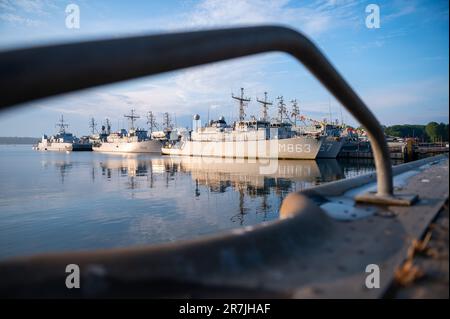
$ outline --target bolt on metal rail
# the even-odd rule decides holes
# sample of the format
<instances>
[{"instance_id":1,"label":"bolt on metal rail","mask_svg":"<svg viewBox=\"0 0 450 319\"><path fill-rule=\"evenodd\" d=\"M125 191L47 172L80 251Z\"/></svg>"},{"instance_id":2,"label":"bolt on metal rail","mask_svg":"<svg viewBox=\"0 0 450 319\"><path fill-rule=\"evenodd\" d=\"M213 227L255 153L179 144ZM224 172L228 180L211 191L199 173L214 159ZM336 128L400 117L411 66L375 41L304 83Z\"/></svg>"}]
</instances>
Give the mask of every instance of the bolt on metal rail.
<instances>
[{"instance_id":1,"label":"bolt on metal rail","mask_svg":"<svg viewBox=\"0 0 450 319\"><path fill-rule=\"evenodd\" d=\"M0 109L32 100L99 85L225 60L266 52L279 51L290 54L302 63L366 129L372 146L377 172L377 192L356 196L355 201L395 205L410 205L416 196L394 195L393 190L392 169L385 137L379 122L365 104L316 46L304 34L282 26L260 26L258 27L237 28L155 35L47 46L8 51L0 53Z\"/></svg>"}]
</instances>

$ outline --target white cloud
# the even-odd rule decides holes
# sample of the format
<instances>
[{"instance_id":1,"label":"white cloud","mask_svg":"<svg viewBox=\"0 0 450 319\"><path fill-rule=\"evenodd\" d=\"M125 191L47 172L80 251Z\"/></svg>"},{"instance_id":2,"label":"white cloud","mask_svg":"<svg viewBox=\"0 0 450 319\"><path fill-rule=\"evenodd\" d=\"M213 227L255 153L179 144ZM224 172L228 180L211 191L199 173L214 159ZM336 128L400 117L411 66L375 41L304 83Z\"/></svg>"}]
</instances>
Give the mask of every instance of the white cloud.
<instances>
[{"instance_id":1,"label":"white cloud","mask_svg":"<svg viewBox=\"0 0 450 319\"><path fill-rule=\"evenodd\" d=\"M230 97L231 91L237 92L241 86L245 87L247 93L254 101L256 95L261 96L264 91L270 91L267 67L279 62L280 58L269 55L245 58L188 69L169 75L163 79L143 81L134 87L103 89L97 93L88 94L85 98L81 98L84 102L70 102L72 107L81 114L88 110L89 114L96 113L101 114L108 113L122 114L124 110L132 106L142 114L150 110L157 112L163 112L174 109L180 115L190 115L194 113L205 111L212 105L218 105L215 109L219 112L223 111L227 117L237 107ZM346 1L333 4L320 1L309 6L295 7L287 0L244 0L240 1L224 0L205 0L196 4L192 10L179 16L172 17L167 20L165 27L171 29L192 29L210 27L280 23L291 25L304 31L309 35L317 36L329 29L339 25L339 19L350 16L354 5L353 1ZM107 105L107 109L96 107L94 105Z\"/></svg>"},{"instance_id":2,"label":"white cloud","mask_svg":"<svg viewBox=\"0 0 450 319\"><path fill-rule=\"evenodd\" d=\"M309 6L293 6L291 1L287 0L243 0L239 1L227 0L204 0L197 5L191 12L184 14L182 18L178 18L168 24L172 28L190 28L194 29L206 27L214 27L268 24L280 24L293 26L301 30L311 36L316 36L344 22L350 22L349 18L354 16L353 8L355 1L344 1L337 5L331 5L326 2L321 1Z\"/></svg>"},{"instance_id":3,"label":"white cloud","mask_svg":"<svg viewBox=\"0 0 450 319\"><path fill-rule=\"evenodd\" d=\"M26 13L29 13L41 15L48 15L50 9L56 8L55 1L41 0L13 0L15 1L7 0L0 0L0 8L10 11L22 11Z\"/></svg>"},{"instance_id":4,"label":"white cloud","mask_svg":"<svg viewBox=\"0 0 450 319\"><path fill-rule=\"evenodd\" d=\"M89 116L117 118L133 106L142 116L150 109L157 113L177 111L177 115L190 115L212 109L218 113L222 111L226 117L232 112L236 113L236 103L229 97L233 90L236 94L241 86L245 87L247 95L253 98L251 115L256 111L255 96L261 96L264 91L272 92L270 76L274 76L274 72L286 72L286 70L277 71L272 69L268 72L268 67L286 59L275 56L269 55L241 59L192 68L169 74L162 77L140 80L130 85L109 86L68 95L62 100L56 99L42 107L57 111ZM364 13L355 1L316 1L308 5L292 3L288 0L243 0L239 1L227 0L206 0L198 2L187 12L157 19L158 28L164 30L187 29L264 24L285 24L303 31L315 39L319 38L328 31L345 26L357 26L362 20ZM419 102L421 90L399 89L365 92L369 107L380 108ZM328 117L328 102L326 98L308 104L309 111ZM44 10L46 1L38 1L35 8L26 1L20 1L16 9L27 10ZM141 29L155 28L155 21L136 21ZM385 38L378 38L366 44L367 48L383 46ZM11 2L4 0L0 0L0 7ZM401 14L406 14L413 9L404 9ZM384 37L401 36L394 34L389 34ZM62 101L66 107L61 107Z\"/></svg>"},{"instance_id":5,"label":"white cloud","mask_svg":"<svg viewBox=\"0 0 450 319\"><path fill-rule=\"evenodd\" d=\"M448 78L447 80L440 78L433 78L412 82L399 84L399 85L362 92L363 99L368 106L374 109L392 108L392 109L404 107L409 107L421 104L425 105L429 104L431 99L437 96L447 96L448 100Z\"/></svg>"},{"instance_id":6,"label":"white cloud","mask_svg":"<svg viewBox=\"0 0 450 319\"><path fill-rule=\"evenodd\" d=\"M236 104L231 98L232 90L236 95L240 87L245 86L246 94L254 100L256 95L262 96L267 87L263 86L266 65L274 59L269 55L255 57L250 57L198 67L168 75L158 80L141 79L123 86L109 86L72 93L65 96L63 100L65 107L61 109L61 99L57 98L38 103L43 108L52 110L56 112L62 112L67 106L67 112L88 116L118 118L133 107L142 115L151 110L156 113L175 112L179 116L195 114L210 109L228 116L232 113L236 113L237 108Z\"/></svg>"},{"instance_id":7,"label":"white cloud","mask_svg":"<svg viewBox=\"0 0 450 319\"><path fill-rule=\"evenodd\" d=\"M14 1L6 0L0 0L0 9L1 9L5 11L16 11L16 7L13 2Z\"/></svg>"},{"instance_id":8,"label":"white cloud","mask_svg":"<svg viewBox=\"0 0 450 319\"><path fill-rule=\"evenodd\" d=\"M32 28L44 25L45 23L45 18L49 16L51 11L58 8L53 1L43 0L0 0L0 21L16 26L23 26Z\"/></svg>"},{"instance_id":9,"label":"white cloud","mask_svg":"<svg viewBox=\"0 0 450 319\"><path fill-rule=\"evenodd\" d=\"M0 20L1 20L14 24L24 25L28 27L36 27L42 25L42 22L38 20L23 17L19 15L12 13L1 13L0 16Z\"/></svg>"},{"instance_id":10,"label":"white cloud","mask_svg":"<svg viewBox=\"0 0 450 319\"><path fill-rule=\"evenodd\" d=\"M416 4L412 1L408 0L410 1L398 3L396 7L400 8L399 9L399 10L390 14L384 15L383 18L384 21L388 21L407 15L411 14L415 12L416 12Z\"/></svg>"}]
</instances>

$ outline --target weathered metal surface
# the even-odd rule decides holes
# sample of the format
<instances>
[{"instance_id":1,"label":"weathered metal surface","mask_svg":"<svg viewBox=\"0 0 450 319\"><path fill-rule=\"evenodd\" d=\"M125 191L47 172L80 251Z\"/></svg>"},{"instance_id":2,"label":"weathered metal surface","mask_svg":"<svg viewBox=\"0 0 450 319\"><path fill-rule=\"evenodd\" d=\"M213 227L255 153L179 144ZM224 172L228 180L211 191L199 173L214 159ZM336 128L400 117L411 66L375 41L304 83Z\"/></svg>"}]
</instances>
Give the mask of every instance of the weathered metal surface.
<instances>
[{"instance_id":1,"label":"weathered metal surface","mask_svg":"<svg viewBox=\"0 0 450 319\"><path fill-rule=\"evenodd\" d=\"M395 280L384 298L419 299L449 299L449 208L448 200L438 215L429 226L422 240L412 242L406 262L396 271Z\"/></svg>"},{"instance_id":2,"label":"weathered metal surface","mask_svg":"<svg viewBox=\"0 0 450 319\"><path fill-rule=\"evenodd\" d=\"M417 201L418 197L416 194L398 194L391 196L387 196L379 195L375 192L370 192L355 196L355 202L365 203L385 205L390 205L409 206L413 204Z\"/></svg>"},{"instance_id":3,"label":"weathered metal surface","mask_svg":"<svg viewBox=\"0 0 450 319\"><path fill-rule=\"evenodd\" d=\"M370 209L370 216L344 221L331 218L321 206L338 198L348 205L354 192L363 192L375 186L374 174L336 182L290 195L285 201L280 211L280 220L196 240L145 247L137 247L87 252L44 255L11 259L0 263L0 295L4 297L101 297L116 296L125 297L136 296L159 297L234 297L349 298L374 298L382 296L390 284L395 269L404 259L411 240L420 236L448 197L448 157L440 156L394 167L398 193L420 193L419 202L412 207L356 205L359 210ZM72 263L80 265L82 277L80 290L65 288L65 266ZM365 284L365 267L369 264L378 264L381 269L381 289L366 289Z\"/></svg>"},{"instance_id":4,"label":"weathered metal surface","mask_svg":"<svg viewBox=\"0 0 450 319\"><path fill-rule=\"evenodd\" d=\"M378 172L378 194L384 196L393 194L391 164L384 134L378 121L366 105L314 44L304 35L289 28L277 26L252 27L156 35L48 46L4 52L0 54L0 109L30 100L90 87L173 70L265 52L278 51L289 53L305 65L310 71L347 109L366 129L373 149L375 162Z\"/></svg>"},{"instance_id":5,"label":"weathered metal surface","mask_svg":"<svg viewBox=\"0 0 450 319\"><path fill-rule=\"evenodd\" d=\"M357 253L363 253L371 257L374 263L380 265L382 278L381 283L381 289L368 290L364 288L364 281L366 274L362 271L352 279L348 278L337 282L334 288L326 283L314 287L324 293L314 295L309 287L297 297L325 298L330 297L353 297L357 298L366 297L383 297L393 279L394 271L403 261L406 257L408 249L413 239L417 239L421 237L424 231L448 198L448 158L442 156L401 165L394 167L394 172L397 176L410 175L406 180L399 179L396 188L400 194L416 193L420 194L418 203L410 207L394 206L382 207L378 206L376 212L371 217L358 220L352 227L353 232L346 234L350 241L367 249L354 247L361 250ZM339 191L335 185L324 185L320 190L312 189L306 191L318 204L333 192L335 196L343 196L345 192ZM342 181L359 188L367 188L359 183L358 179ZM352 285L355 289L358 282L360 285L359 290L347 291ZM357 255L353 255L355 264L360 262ZM373 254L376 249L380 249L379 256ZM351 190L349 195L353 196L354 190ZM369 205L359 205L363 207L372 207ZM387 256L388 251L392 251L391 255ZM354 237L353 233L357 232L358 236ZM366 235L360 236L362 231ZM364 222L369 227L364 227ZM382 240L387 240L383 245ZM335 191L331 191L334 187Z\"/></svg>"}]
</instances>

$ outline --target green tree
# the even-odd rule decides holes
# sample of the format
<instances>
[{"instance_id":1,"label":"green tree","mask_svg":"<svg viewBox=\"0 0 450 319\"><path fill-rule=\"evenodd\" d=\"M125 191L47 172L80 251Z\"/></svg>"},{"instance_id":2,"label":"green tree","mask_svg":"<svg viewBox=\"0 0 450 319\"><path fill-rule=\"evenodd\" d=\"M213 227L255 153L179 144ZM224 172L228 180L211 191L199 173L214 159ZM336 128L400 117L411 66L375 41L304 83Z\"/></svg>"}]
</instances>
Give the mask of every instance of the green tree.
<instances>
[{"instance_id":1,"label":"green tree","mask_svg":"<svg viewBox=\"0 0 450 319\"><path fill-rule=\"evenodd\" d=\"M439 125L438 131L439 133L439 139L442 141L448 141L449 139L449 124L446 124L441 122Z\"/></svg>"},{"instance_id":2,"label":"green tree","mask_svg":"<svg viewBox=\"0 0 450 319\"><path fill-rule=\"evenodd\" d=\"M391 136L404 138L407 137L415 137L421 139L427 139L427 135L425 132L425 126L423 125L411 125L408 124L404 125L395 125L388 127L385 128L385 134Z\"/></svg>"},{"instance_id":3,"label":"green tree","mask_svg":"<svg viewBox=\"0 0 450 319\"><path fill-rule=\"evenodd\" d=\"M430 140L433 142L437 140L438 140L441 135L441 129L440 125L436 122L430 122L426 125L425 130Z\"/></svg>"},{"instance_id":4,"label":"green tree","mask_svg":"<svg viewBox=\"0 0 450 319\"><path fill-rule=\"evenodd\" d=\"M450 140L449 133L450 135L449 130L449 124L447 123L445 127L445 141L449 141Z\"/></svg>"}]
</instances>

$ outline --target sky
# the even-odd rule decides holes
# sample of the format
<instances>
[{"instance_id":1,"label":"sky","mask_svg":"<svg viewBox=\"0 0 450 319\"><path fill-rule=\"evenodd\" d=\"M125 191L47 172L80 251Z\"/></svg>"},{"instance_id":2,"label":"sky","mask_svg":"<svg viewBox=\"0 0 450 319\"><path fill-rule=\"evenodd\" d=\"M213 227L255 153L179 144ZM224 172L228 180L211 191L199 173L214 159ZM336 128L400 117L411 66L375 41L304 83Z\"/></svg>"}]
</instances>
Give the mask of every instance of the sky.
<instances>
[{"instance_id":1,"label":"sky","mask_svg":"<svg viewBox=\"0 0 450 319\"><path fill-rule=\"evenodd\" d=\"M448 1L393 0L389 1L313 0L309 1L279 0L198 0L132 1L96 0L87 1L31 0L0 0L0 51L32 46L180 31L254 25L281 24L302 32L312 39L383 124L425 124L432 121L449 123L449 20ZM312 118L339 120L351 125L359 125L345 110L300 63L285 53L273 52L166 73L88 89L26 103L23 107L0 112L0 136L37 136L54 133L57 120L62 113L70 125L69 130L80 136L89 133L89 119L94 117L99 126L109 117L114 129L128 126L124 116L133 107L141 117L137 122L140 127L146 127L145 115L149 111L155 112L158 121L162 123L162 113L168 111L177 126L191 126L192 114L199 114L203 120L224 116L229 121L238 117L238 105L231 97L231 93L238 94L241 87L245 87L245 95L251 98L245 114L260 116L260 105L255 101L267 91L269 99L276 104L278 96L283 96L289 109L294 98L298 101L302 115ZM68 4L78 4L80 15L80 28L66 28L66 9ZM368 28L366 23L368 4L376 4L380 10L380 28ZM270 113L275 116L276 109L272 107Z\"/></svg>"}]
</instances>

